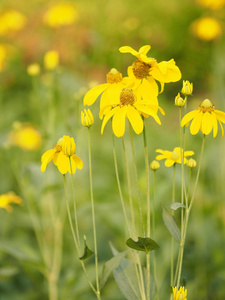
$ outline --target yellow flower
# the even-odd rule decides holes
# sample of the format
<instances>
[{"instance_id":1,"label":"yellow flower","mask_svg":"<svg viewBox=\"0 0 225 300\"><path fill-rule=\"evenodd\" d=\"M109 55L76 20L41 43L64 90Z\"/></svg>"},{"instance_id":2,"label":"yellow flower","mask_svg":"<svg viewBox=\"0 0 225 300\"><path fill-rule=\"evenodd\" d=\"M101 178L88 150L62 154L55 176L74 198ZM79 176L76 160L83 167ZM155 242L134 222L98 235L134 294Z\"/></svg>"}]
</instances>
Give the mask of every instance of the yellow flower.
<instances>
[{"instance_id":1,"label":"yellow flower","mask_svg":"<svg viewBox=\"0 0 225 300\"><path fill-rule=\"evenodd\" d=\"M57 51L53 50L46 52L44 56L44 64L46 69L48 70L52 70L56 69L57 65L58 67L59 61L59 53Z\"/></svg>"},{"instance_id":2,"label":"yellow flower","mask_svg":"<svg viewBox=\"0 0 225 300\"><path fill-rule=\"evenodd\" d=\"M196 167L196 160L195 160L192 158L191 158L187 160L186 165L190 168L192 169Z\"/></svg>"},{"instance_id":3,"label":"yellow flower","mask_svg":"<svg viewBox=\"0 0 225 300\"><path fill-rule=\"evenodd\" d=\"M213 10L221 9L225 4L225 0L197 0L198 3L204 7L209 8Z\"/></svg>"},{"instance_id":4,"label":"yellow flower","mask_svg":"<svg viewBox=\"0 0 225 300\"><path fill-rule=\"evenodd\" d=\"M39 149L42 143L42 137L40 133L32 124L26 123L15 122L13 125L13 129L9 134L9 138L8 136L9 142L12 146L13 145L17 146L24 150L35 150Z\"/></svg>"},{"instance_id":5,"label":"yellow flower","mask_svg":"<svg viewBox=\"0 0 225 300\"><path fill-rule=\"evenodd\" d=\"M185 101L180 95L180 93L178 93L178 94L175 98L175 105L181 107L183 107L185 105Z\"/></svg>"},{"instance_id":6,"label":"yellow flower","mask_svg":"<svg viewBox=\"0 0 225 300\"><path fill-rule=\"evenodd\" d=\"M170 61L163 61L159 63L153 58L146 55L150 49L150 45L146 45L141 47L138 52L132 48L128 46L123 46L118 50L122 53L130 53L138 58L132 65L133 66L128 68L128 73L131 77L131 70L133 74L133 80L136 87L141 84L148 82L152 87L152 92L158 94L158 87L155 81L156 80L160 82L163 90L164 83L173 82L179 81L181 77L181 73L179 69L175 64L175 62L172 58Z\"/></svg>"},{"instance_id":7,"label":"yellow flower","mask_svg":"<svg viewBox=\"0 0 225 300\"><path fill-rule=\"evenodd\" d=\"M68 2L61 2L63 3L58 3L50 8L45 14L44 17L44 22L51 27L56 28L58 28L62 26L66 26L74 24L77 20L78 18L78 14L73 4Z\"/></svg>"},{"instance_id":8,"label":"yellow flower","mask_svg":"<svg viewBox=\"0 0 225 300\"><path fill-rule=\"evenodd\" d=\"M158 161L154 160L150 163L150 166L151 170L156 171L158 168L159 170L160 165Z\"/></svg>"},{"instance_id":9,"label":"yellow flower","mask_svg":"<svg viewBox=\"0 0 225 300\"><path fill-rule=\"evenodd\" d=\"M123 137L125 130L125 120L127 117L136 134L140 134L143 130L143 121L140 114L142 113L145 116L152 116L158 124L161 124L160 120L157 115L158 108L164 115L164 111L158 106L149 104L149 102L146 102L137 98L135 94L133 89L125 88L121 88L119 92L119 90L108 99L108 104L101 109L103 110L99 113L105 116L102 123L101 132L102 135L106 124L111 117L113 117L112 122L112 127L114 134L118 137Z\"/></svg>"},{"instance_id":10,"label":"yellow flower","mask_svg":"<svg viewBox=\"0 0 225 300\"><path fill-rule=\"evenodd\" d=\"M83 163L81 159L75 154L76 146L74 140L74 139L64 135L63 138L60 138L54 148L47 151L42 155L41 160L42 163L41 168L41 172L45 172L47 165L52 159L54 163L57 167L61 174L66 174L68 171L71 175L71 166L72 168L72 174L74 174L76 170L76 168L81 169L83 168Z\"/></svg>"},{"instance_id":11,"label":"yellow flower","mask_svg":"<svg viewBox=\"0 0 225 300\"><path fill-rule=\"evenodd\" d=\"M17 11L13 10L9 10L0 16L0 35L6 35L11 32L21 30L25 25L27 21L26 17L24 15Z\"/></svg>"},{"instance_id":12,"label":"yellow flower","mask_svg":"<svg viewBox=\"0 0 225 300\"><path fill-rule=\"evenodd\" d=\"M200 129L203 134L208 135L213 129L213 137L215 138L217 134L218 130L218 126L217 122L219 123L222 131L222 137L224 133L224 131L221 122L225 124L225 113L221 111L217 110L214 109L214 104L213 106L209 99L205 99L199 106L199 110L194 110L186 114L183 118L181 122L181 126L182 128L185 124L186 125L188 126L190 121L192 120L191 126L190 127L190 131L192 135L196 135L199 131Z\"/></svg>"},{"instance_id":13,"label":"yellow flower","mask_svg":"<svg viewBox=\"0 0 225 300\"><path fill-rule=\"evenodd\" d=\"M40 65L36 63L28 65L27 69L27 73L31 76L36 76L40 74Z\"/></svg>"},{"instance_id":14,"label":"yellow flower","mask_svg":"<svg viewBox=\"0 0 225 300\"><path fill-rule=\"evenodd\" d=\"M7 210L9 212L13 211L12 210L12 207L10 205L11 203L20 204L22 203L22 199L18 196L16 195L12 192L8 192L8 193L0 195L0 209L3 208Z\"/></svg>"},{"instance_id":15,"label":"yellow flower","mask_svg":"<svg viewBox=\"0 0 225 300\"><path fill-rule=\"evenodd\" d=\"M6 47L2 44L0 44L0 73L4 68L5 62L7 54L6 55L7 51L6 53Z\"/></svg>"},{"instance_id":16,"label":"yellow flower","mask_svg":"<svg viewBox=\"0 0 225 300\"><path fill-rule=\"evenodd\" d=\"M165 165L166 167L170 167L176 163L182 164L181 163L181 149L180 147L176 147L172 150L174 151L170 151L158 149L155 151L161 154L159 155L157 155L156 158L158 160L166 159L165 161ZM185 165L187 161L186 157L194 155L194 152L192 151L184 151L184 163ZM183 154L183 150L182 148L182 152Z\"/></svg>"},{"instance_id":17,"label":"yellow flower","mask_svg":"<svg viewBox=\"0 0 225 300\"><path fill-rule=\"evenodd\" d=\"M182 88L181 93L186 96L191 95L193 91L193 83L188 82L190 81L184 81L183 79L183 84Z\"/></svg>"},{"instance_id":18,"label":"yellow flower","mask_svg":"<svg viewBox=\"0 0 225 300\"><path fill-rule=\"evenodd\" d=\"M187 289L183 288L185 287L180 287L178 291L177 288L178 287L172 287L173 291L173 300L187 300Z\"/></svg>"},{"instance_id":19,"label":"yellow flower","mask_svg":"<svg viewBox=\"0 0 225 300\"><path fill-rule=\"evenodd\" d=\"M194 35L200 39L206 41L210 41L215 39L222 35L222 29L220 24L215 18L209 17L203 17L194 21L191 25L191 30Z\"/></svg>"},{"instance_id":20,"label":"yellow flower","mask_svg":"<svg viewBox=\"0 0 225 300\"><path fill-rule=\"evenodd\" d=\"M89 108L88 110L84 109L84 111L81 111L81 122L83 126L87 127L91 127L94 122L94 119L92 114Z\"/></svg>"}]
</instances>

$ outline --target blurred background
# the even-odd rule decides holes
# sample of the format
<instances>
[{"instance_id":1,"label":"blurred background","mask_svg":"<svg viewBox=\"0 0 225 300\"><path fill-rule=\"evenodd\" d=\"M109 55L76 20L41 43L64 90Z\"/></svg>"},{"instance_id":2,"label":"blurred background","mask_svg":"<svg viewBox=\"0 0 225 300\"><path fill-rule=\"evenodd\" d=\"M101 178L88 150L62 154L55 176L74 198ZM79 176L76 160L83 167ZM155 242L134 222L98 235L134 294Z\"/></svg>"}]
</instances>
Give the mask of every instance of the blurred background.
<instances>
[{"instance_id":1,"label":"blurred background","mask_svg":"<svg viewBox=\"0 0 225 300\"><path fill-rule=\"evenodd\" d=\"M87 236L88 246L93 249L92 226L88 170L88 142L87 129L80 124L80 112L84 95L93 86L106 82L106 75L112 67L126 75L127 68L135 59L129 54L122 54L117 50L122 46L128 45L137 50L144 45L151 45L150 56L156 58L158 62L174 58L182 73L182 79L192 81L194 86L193 96L189 97L188 110L197 109L199 104L208 97L218 110L225 110L225 45L224 30L225 0L175 0L141 1L125 0L121 1L81 0L63 2L44 0L25 1L1 0L0 5L0 142L0 195L13 192L22 199L22 205L13 205L12 212L0 208L0 300L20 300L49 299L49 284L51 271L57 272L58 299L95 299L87 284L76 254L64 206L63 177L51 163L44 174L40 170L40 158L45 151L54 147L57 140L65 134L74 137L77 146L76 153L84 161L84 169L75 173L75 186L81 233ZM211 135L207 136L199 184L190 220L184 257L183 276L186 280L189 300L223 300L225 295L225 204L224 200L225 192L224 182L225 174L224 142L219 134L214 140ZM125 244L126 236L114 169L110 124L105 128L104 135L100 135L101 122L98 118L99 105L96 101L92 109L96 121L91 129L92 137L94 196L96 203L97 229L100 266L112 257L109 241L120 251L127 249ZM172 168L165 168L163 162L157 174L156 197L156 240L161 247L156 254L161 299L169 299L170 249L170 236L162 220L160 202L170 205L172 192ZM167 112L160 127L149 118L146 122L150 161L154 159L156 148L171 150L179 144L178 110L174 105L174 99L183 86L181 82L166 84L164 93L159 95L159 104ZM135 136L135 140L140 188L144 200L145 184L144 154L142 136ZM103 299L125 299L111 276L103 291ZM186 150L194 150L197 163L199 158L202 135L191 136L187 129ZM116 138L116 144L124 195L127 196L120 140ZM87 267L94 281L94 261L91 257L87 262ZM176 200L180 202L180 170L178 166ZM51 261L56 248L63 250L56 255L57 264Z\"/></svg>"}]
</instances>

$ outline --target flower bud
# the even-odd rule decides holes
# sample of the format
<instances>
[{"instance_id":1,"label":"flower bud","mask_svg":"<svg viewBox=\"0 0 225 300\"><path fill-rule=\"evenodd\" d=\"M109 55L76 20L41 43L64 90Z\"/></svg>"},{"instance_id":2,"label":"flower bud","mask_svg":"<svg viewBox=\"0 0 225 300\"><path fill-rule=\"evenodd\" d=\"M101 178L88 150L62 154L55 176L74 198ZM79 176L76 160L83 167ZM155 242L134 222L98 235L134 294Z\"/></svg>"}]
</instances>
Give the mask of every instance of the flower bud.
<instances>
[{"instance_id":1,"label":"flower bud","mask_svg":"<svg viewBox=\"0 0 225 300\"><path fill-rule=\"evenodd\" d=\"M183 95L187 96L192 94L193 90L193 83L188 82L190 81L184 81L183 79L183 86L181 91Z\"/></svg>"},{"instance_id":2,"label":"flower bud","mask_svg":"<svg viewBox=\"0 0 225 300\"><path fill-rule=\"evenodd\" d=\"M92 114L89 108L88 110L84 109L84 111L81 111L81 122L83 126L87 127L91 127L94 122L94 119Z\"/></svg>"},{"instance_id":3,"label":"flower bud","mask_svg":"<svg viewBox=\"0 0 225 300\"><path fill-rule=\"evenodd\" d=\"M158 161L154 160L150 163L150 166L151 170L156 171L158 168L159 170L160 165Z\"/></svg>"},{"instance_id":4,"label":"flower bud","mask_svg":"<svg viewBox=\"0 0 225 300\"><path fill-rule=\"evenodd\" d=\"M196 161L192 158L189 159L189 161L188 159L186 163L188 167L192 168L192 169L196 167Z\"/></svg>"},{"instance_id":5,"label":"flower bud","mask_svg":"<svg viewBox=\"0 0 225 300\"><path fill-rule=\"evenodd\" d=\"M178 94L175 98L175 105L181 107L183 107L185 105L185 101L180 95L180 93L178 93Z\"/></svg>"},{"instance_id":6,"label":"flower bud","mask_svg":"<svg viewBox=\"0 0 225 300\"><path fill-rule=\"evenodd\" d=\"M27 73L31 76L36 76L40 74L40 68L39 64L35 63L34 64L30 64L27 68Z\"/></svg>"},{"instance_id":7,"label":"flower bud","mask_svg":"<svg viewBox=\"0 0 225 300\"><path fill-rule=\"evenodd\" d=\"M75 152L76 146L73 138L71 138L68 136L63 136L62 146L62 150L65 155L69 157L73 155Z\"/></svg>"},{"instance_id":8,"label":"flower bud","mask_svg":"<svg viewBox=\"0 0 225 300\"><path fill-rule=\"evenodd\" d=\"M52 70L56 69L57 65L58 67L59 61L59 53L57 51L54 50L46 52L45 56L44 57L44 64L46 69L48 70Z\"/></svg>"}]
</instances>

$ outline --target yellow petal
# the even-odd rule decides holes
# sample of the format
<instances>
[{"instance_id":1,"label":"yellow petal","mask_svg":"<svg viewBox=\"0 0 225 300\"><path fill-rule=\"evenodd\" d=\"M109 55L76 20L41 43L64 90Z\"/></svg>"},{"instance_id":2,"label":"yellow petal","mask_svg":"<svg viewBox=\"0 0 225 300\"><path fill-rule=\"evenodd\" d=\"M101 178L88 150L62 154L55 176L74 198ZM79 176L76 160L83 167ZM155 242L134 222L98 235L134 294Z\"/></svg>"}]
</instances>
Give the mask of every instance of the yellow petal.
<instances>
[{"instance_id":1,"label":"yellow petal","mask_svg":"<svg viewBox=\"0 0 225 300\"><path fill-rule=\"evenodd\" d=\"M222 133L222 138L224 134L224 132L223 127L220 121L218 121L220 125Z\"/></svg>"},{"instance_id":2,"label":"yellow petal","mask_svg":"<svg viewBox=\"0 0 225 300\"><path fill-rule=\"evenodd\" d=\"M223 123L225 123L225 113L221 111L217 110L214 110L215 116L216 114L217 119Z\"/></svg>"},{"instance_id":3,"label":"yellow petal","mask_svg":"<svg viewBox=\"0 0 225 300\"><path fill-rule=\"evenodd\" d=\"M125 107L120 108L114 115L112 123L112 127L114 134L118 137L122 137L124 135L125 129L125 119L127 111L127 106L123 106Z\"/></svg>"},{"instance_id":4,"label":"yellow petal","mask_svg":"<svg viewBox=\"0 0 225 300\"><path fill-rule=\"evenodd\" d=\"M165 159L165 156L163 155L158 155L157 154L156 159L159 160Z\"/></svg>"},{"instance_id":5,"label":"yellow petal","mask_svg":"<svg viewBox=\"0 0 225 300\"><path fill-rule=\"evenodd\" d=\"M215 138L217 134L218 130L217 118L215 113L212 112L213 124L213 137Z\"/></svg>"},{"instance_id":6,"label":"yellow petal","mask_svg":"<svg viewBox=\"0 0 225 300\"><path fill-rule=\"evenodd\" d=\"M44 172L45 172L47 164L53 159L56 151L55 149L51 149L47 151L42 155L41 160L42 164L41 167L41 171Z\"/></svg>"},{"instance_id":7,"label":"yellow petal","mask_svg":"<svg viewBox=\"0 0 225 300\"><path fill-rule=\"evenodd\" d=\"M201 130L203 134L208 135L212 130L213 122L213 118L211 114L212 113L206 112L203 114L201 126Z\"/></svg>"},{"instance_id":8,"label":"yellow petal","mask_svg":"<svg viewBox=\"0 0 225 300\"><path fill-rule=\"evenodd\" d=\"M156 113L158 108L157 106L152 106L142 105L138 103L136 103L135 106L139 111L149 115L153 117L158 124L161 125L161 122L159 118Z\"/></svg>"},{"instance_id":9,"label":"yellow petal","mask_svg":"<svg viewBox=\"0 0 225 300\"><path fill-rule=\"evenodd\" d=\"M196 135L200 129L203 115L203 112L198 111L197 115L194 118L192 122L190 127L190 131L192 135Z\"/></svg>"},{"instance_id":10,"label":"yellow petal","mask_svg":"<svg viewBox=\"0 0 225 300\"><path fill-rule=\"evenodd\" d=\"M129 46L122 46L124 47L120 47L119 50L121 53L130 53L135 56L139 55L138 54L138 52L131 47Z\"/></svg>"},{"instance_id":11,"label":"yellow petal","mask_svg":"<svg viewBox=\"0 0 225 300\"><path fill-rule=\"evenodd\" d=\"M130 106L128 106L127 111L127 116L136 134L140 134L143 130L143 121L140 115L134 107Z\"/></svg>"},{"instance_id":12,"label":"yellow petal","mask_svg":"<svg viewBox=\"0 0 225 300\"><path fill-rule=\"evenodd\" d=\"M116 107L106 114L103 120L101 128L101 133L102 135L106 124L111 117L120 109L119 105L118 107Z\"/></svg>"},{"instance_id":13,"label":"yellow petal","mask_svg":"<svg viewBox=\"0 0 225 300\"><path fill-rule=\"evenodd\" d=\"M93 104L101 93L111 84L106 83L104 84L102 84L97 86L93 88L89 91L86 94L83 101L83 105L87 105L89 106Z\"/></svg>"},{"instance_id":14,"label":"yellow petal","mask_svg":"<svg viewBox=\"0 0 225 300\"><path fill-rule=\"evenodd\" d=\"M165 161L165 166L168 167L172 166L175 162L174 160L168 159Z\"/></svg>"},{"instance_id":15,"label":"yellow petal","mask_svg":"<svg viewBox=\"0 0 225 300\"><path fill-rule=\"evenodd\" d=\"M184 153L184 157L186 157L194 155L194 152L192 151L185 151Z\"/></svg>"},{"instance_id":16,"label":"yellow petal","mask_svg":"<svg viewBox=\"0 0 225 300\"><path fill-rule=\"evenodd\" d=\"M147 53L151 48L151 46L149 45L144 45L146 46L142 46L139 50L139 54L147 54Z\"/></svg>"},{"instance_id":17,"label":"yellow petal","mask_svg":"<svg viewBox=\"0 0 225 300\"><path fill-rule=\"evenodd\" d=\"M181 122L181 127L182 127L186 124L190 122L190 120L194 118L199 112L199 110L195 110L193 111L192 111L186 114L183 118Z\"/></svg>"},{"instance_id":18,"label":"yellow petal","mask_svg":"<svg viewBox=\"0 0 225 300\"><path fill-rule=\"evenodd\" d=\"M179 81L181 78L181 73L179 69L175 64L174 60L172 59L169 61L164 61L159 63L153 68L152 69L150 73L154 78L160 82L162 82L166 83Z\"/></svg>"},{"instance_id":19,"label":"yellow petal","mask_svg":"<svg viewBox=\"0 0 225 300\"><path fill-rule=\"evenodd\" d=\"M82 162L81 158L79 158L75 153L72 157L72 159L73 159L75 163L77 168L80 169L84 168L83 167L83 160Z\"/></svg>"},{"instance_id":20,"label":"yellow petal","mask_svg":"<svg viewBox=\"0 0 225 300\"><path fill-rule=\"evenodd\" d=\"M157 100L158 92L158 86L154 79L155 78L150 77L146 80L147 79L143 79L142 83L138 88L140 92L141 99L139 98L138 100L142 100L147 102L150 104L154 105L158 105L158 98Z\"/></svg>"},{"instance_id":21,"label":"yellow petal","mask_svg":"<svg viewBox=\"0 0 225 300\"><path fill-rule=\"evenodd\" d=\"M102 95L100 103L100 110L104 108L105 107L110 106L114 106L119 104L120 102L120 94L123 88L124 88L123 84L114 83L109 86Z\"/></svg>"},{"instance_id":22,"label":"yellow petal","mask_svg":"<svg viewBox=\"0 0 225 300\"><path fill-rule=\"evenodd\" d=\"M62 153L64 152L60 152L58 155L56 165L57 163L57 166L61 174L66 174L69 169L70 171L70 164L69 157L67 157L67 156Z\"/></svg>"}]
</instances>

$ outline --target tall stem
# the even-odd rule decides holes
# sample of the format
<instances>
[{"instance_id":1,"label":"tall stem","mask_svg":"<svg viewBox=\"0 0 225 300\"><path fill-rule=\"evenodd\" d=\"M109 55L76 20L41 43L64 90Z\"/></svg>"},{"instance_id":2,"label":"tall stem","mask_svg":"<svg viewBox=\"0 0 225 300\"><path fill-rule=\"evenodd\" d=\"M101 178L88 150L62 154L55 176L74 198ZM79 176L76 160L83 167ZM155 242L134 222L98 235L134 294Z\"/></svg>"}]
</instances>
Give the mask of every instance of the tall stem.
<instances>
[{"instance_id":1,"label":"tall stem","mask_svg":"<svg viewBox=\"0 0 225 300\"><path fill-rule=\"evenodd\" d=\"M170 285L173 286L174 282L174 239L175 238L171 237L171 278ZM176 202L175 201L175 180L176 168L176 164L174 164L173 167L173 176L172 193L172 203ZM173 210L172 213L173 215Z\"/></svg>"}]
</instances>

